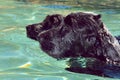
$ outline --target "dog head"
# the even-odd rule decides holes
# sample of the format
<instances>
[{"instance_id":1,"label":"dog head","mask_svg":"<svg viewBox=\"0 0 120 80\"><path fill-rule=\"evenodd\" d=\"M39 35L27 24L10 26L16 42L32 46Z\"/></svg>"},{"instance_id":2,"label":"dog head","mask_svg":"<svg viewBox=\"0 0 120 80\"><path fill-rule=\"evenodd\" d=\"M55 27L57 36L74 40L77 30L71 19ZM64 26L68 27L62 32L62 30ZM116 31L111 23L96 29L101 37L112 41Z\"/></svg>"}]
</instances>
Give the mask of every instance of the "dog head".
<instances>
[{"instance_id":1,"label":"dog head","mask_svg":"<svg viewBox=\"0 0 120 80\"><path fill-rule=\"evenodd\" d=\"M77 57L81 56L86 57L92 57L105 61L107 57L113 58L116 56L114 55L106 54L108 53L103 51L105 51L107 42L114 42L114 38L108 32L105 26L101 20L101 15L97 14L89 13L78 12L80 13L72 13L68 15L65 17L59 14L52 15L48 15L43 22L35 24L29 25L25 28L27 28L27 36L32 39L39 41L41 48L41 49L49 55L57 59L72 57ZM103 42L106 41L105 43Z\"/></svg>"},{"instance_id":2,"label":"dog head","mask_svg":"<svg viewBox=\"0 0 120 80\"><path fill-rule=\"evenodd\" d=\"M48 15L42 23L40 23L29 25L25 28L27 28L27 36L32 39L36 40L40 42L40 45L43 51L44 51L49 55L55 58L60 59L65 57L69 57L80 56L84 53L85 53L85 49L87 52L87 48L90 47L95 44L96 40L95 35L96 37L96 33L94 32L96 28L94 27L98 27L101 24L100 15L96 15L88 13L84 13L81 12L77 13L72 13L65 17L62 17L64 16L58 14L52 15Z\"/></svg>"}]
</instances>

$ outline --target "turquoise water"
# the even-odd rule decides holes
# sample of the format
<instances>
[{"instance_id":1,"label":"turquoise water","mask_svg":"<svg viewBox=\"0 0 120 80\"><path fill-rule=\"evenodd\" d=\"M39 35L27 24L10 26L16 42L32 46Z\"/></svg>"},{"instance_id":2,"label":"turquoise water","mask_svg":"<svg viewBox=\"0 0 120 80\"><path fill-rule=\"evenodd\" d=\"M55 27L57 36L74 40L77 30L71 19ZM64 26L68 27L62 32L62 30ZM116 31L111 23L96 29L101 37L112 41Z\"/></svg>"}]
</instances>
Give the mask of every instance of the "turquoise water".
<instances>
[{"instance_id":1,"label":"turquoise water","mask_svg":"<svg viewBox=\"0 0 120 80\"><path fill-rule=\"evenodd\" d=\"M30 39L26 37L26 33L25 26L27 26L29 24L37 23L42 21L48 14L53 14L57 13L61 14L66 15L72 12L87 11L94 12L100 14L102 14L102 19L106 25L113 35L120 35L120 10L110 9L100 9L94 10L96 9L91 9L79 7L75 7L64 5L57 5L51 4L48 5L27 3L14 1L0 0L0 80L118 80L120 79L105 78L92 75L81 74L69 72L65 70L63 70L67 67L66 62L68 60L62 60L58 61L45 54L45 53L41 51L39 47L39 43Z\"/></svg>"}]
</instances>

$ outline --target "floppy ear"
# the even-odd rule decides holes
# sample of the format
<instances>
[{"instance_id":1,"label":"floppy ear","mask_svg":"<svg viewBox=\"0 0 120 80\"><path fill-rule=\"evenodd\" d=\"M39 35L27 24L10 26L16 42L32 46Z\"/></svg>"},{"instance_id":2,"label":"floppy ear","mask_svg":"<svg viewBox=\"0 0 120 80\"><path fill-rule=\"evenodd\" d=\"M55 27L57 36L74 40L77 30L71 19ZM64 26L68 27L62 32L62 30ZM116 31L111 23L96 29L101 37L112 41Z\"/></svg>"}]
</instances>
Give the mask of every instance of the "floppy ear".
<instances>
[{"instance_id":1,"label":"floppy ear","mask_svg":"<svg viewBox=\"0 0 120 80\"><path fill-rule=\"evenodd\" d=\"M101 18L101 14L100 14L93 16L93 19L98 20Z\"/></svg>"},{"instance_id":2,"label":"floppy ear","mask_svg":"<svg viewBox=\"0 0 120 80\"><path fill-rule=\"evenodd\" d=\"M55 14L57 15L54 15L50 16L50 20L51 24L56 25L58 25L62 22L63 18L61 15Z\"/></svg>"},{"instance_id":3,"label":"floppy ear","mask_svg":"<svg viewBox=\"0 0 120 80\"><path fill-rule=\"evenodd\" d=\"M72 25L72 20L71 15L70 15L66 16L66 18L64 20L65 24L70 25Z\"/></svg>"}]
</instances>

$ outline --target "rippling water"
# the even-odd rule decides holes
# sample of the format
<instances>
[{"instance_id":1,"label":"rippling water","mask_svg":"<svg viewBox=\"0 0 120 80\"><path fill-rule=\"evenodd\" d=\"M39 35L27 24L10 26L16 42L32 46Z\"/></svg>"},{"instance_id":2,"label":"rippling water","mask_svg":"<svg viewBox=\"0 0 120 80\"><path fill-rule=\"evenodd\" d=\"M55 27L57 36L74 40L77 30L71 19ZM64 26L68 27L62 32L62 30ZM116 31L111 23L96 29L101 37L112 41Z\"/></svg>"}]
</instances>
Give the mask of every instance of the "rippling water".
<instances>
[{"instance_id":1,"label":"rippling water","mask_svg":"<svg viewBox=\"0 0 120 80\"><path fill-rule=\"evenodd\" d=\"M49 4L48 5L27 3L14 1L0 0L0 80L112 80L114 79L100 77L91 75L81 74L69 72L63 69L68 66L66 66L66 60L57 61L57 60L50 57L40 50L39 45L39 43L30 39L29 40L26 36L25 26L29 24L40 22L49 14L53 14L57 13L61 14L66 15L72 12L85 11L89 11L94 12L100 14L102 14L102 18L107 27L111 32L114 35L120 35L120 10L110 9L100 9L96 10L94 9L90 9L79 7L74 7L65 5L61 5Z\"/></svg>"}]
</instances>

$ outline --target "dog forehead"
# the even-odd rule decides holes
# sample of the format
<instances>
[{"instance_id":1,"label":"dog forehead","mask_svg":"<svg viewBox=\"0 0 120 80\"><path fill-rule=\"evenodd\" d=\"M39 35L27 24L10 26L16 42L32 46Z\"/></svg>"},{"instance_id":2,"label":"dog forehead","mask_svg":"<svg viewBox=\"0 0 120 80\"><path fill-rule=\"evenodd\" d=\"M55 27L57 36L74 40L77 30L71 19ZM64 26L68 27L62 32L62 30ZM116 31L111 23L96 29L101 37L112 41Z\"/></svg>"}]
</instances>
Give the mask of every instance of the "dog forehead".
<instances>
[{"instance_id":1,"label":"dog forehead","mask_svg":"<svg viewBox=\"0 0 120 80\"><path fill-rule=\"evenodd\" d=\"M54 14L53 15L49 15L45 18L47 19L56 18L64 17L60 14Z\"/></svg>"}]
</instances>

